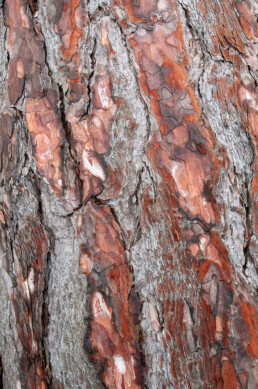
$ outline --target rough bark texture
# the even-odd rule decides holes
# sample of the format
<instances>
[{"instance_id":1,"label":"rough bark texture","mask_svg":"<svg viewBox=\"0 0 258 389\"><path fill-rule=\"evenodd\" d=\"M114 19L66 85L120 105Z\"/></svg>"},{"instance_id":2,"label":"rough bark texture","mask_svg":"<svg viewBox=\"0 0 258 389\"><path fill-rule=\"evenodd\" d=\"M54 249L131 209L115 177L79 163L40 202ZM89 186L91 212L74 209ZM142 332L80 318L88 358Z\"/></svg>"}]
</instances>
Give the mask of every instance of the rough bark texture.
<instances>
[{"instance_id":1,"label":"rough bark texture","mask_svg":"<svg viewBox=\"0 0 258 389\"><path fill-rule=\"evenodd\" d=\"M253 0L87 0L0 0L0 49L2 56L0 67L0 238L0 388L10 389L43 388L139 389L192 388L254 389L258 387L257 292L258 251L257 98L257 23L257 6Z\"/></svg>"}]
</instances>

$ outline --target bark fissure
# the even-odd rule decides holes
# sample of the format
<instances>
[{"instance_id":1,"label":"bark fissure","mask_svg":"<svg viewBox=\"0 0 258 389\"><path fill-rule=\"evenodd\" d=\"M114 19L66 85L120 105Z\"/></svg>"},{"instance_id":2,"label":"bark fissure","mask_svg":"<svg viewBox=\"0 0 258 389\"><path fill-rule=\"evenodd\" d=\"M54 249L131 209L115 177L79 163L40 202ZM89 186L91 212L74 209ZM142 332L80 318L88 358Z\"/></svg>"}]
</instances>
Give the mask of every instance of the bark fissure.
<instances>
[{"instance_id":1,"label":"bark fissure","mask_svg":"<svg viewBox=\"0 0 258 389\"><path fill-rule=\"evenodd\" d=\"M28 0L28 4L30 8L32 16L38 9L38 4L37 0Z\"/></svg>"},{"instance_id":2,"label":"bark fissure","mask_svg":"<svg viewBox=\"0 0 258 389\"><path fill-rule=\"evenodd\" d=\"M47 258L45 262L44 271L44 284L42 294L42 312L41 317L42 335L41 342L42 352L42 356L44 363L46 379L46 383L47 387L52 388L52 380L53 378L51 365L48 347L48 327L49 323L48 300L48 288L50 272L51 256L49 251L47 254Z\"/></svg>"}]
</instances>

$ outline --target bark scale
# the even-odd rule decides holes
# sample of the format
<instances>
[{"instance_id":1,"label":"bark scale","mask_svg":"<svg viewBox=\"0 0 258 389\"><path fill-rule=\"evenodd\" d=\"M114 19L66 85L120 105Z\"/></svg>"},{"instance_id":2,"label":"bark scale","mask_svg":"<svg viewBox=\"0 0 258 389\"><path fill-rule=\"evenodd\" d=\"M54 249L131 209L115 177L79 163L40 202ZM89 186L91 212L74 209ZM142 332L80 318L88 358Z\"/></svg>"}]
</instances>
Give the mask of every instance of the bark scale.
<instances>
[{"instance_id":1,"label":"bark scale","mask_svg":"<svg viewBox=\"0 0 258 389\"><path fill-rule=\"evenodd\" d=\"M127 0L100 1L60 0L5 0L1 5L1 45L0 180L1 264L0 271L0 385L7 389L34 388L132 388L256 388L258 384L256 361L258 355L257 326L257 257L258 253L257 168L257 145L256 12L255 3L251 1Z\"/></svg>"}]
</instances>

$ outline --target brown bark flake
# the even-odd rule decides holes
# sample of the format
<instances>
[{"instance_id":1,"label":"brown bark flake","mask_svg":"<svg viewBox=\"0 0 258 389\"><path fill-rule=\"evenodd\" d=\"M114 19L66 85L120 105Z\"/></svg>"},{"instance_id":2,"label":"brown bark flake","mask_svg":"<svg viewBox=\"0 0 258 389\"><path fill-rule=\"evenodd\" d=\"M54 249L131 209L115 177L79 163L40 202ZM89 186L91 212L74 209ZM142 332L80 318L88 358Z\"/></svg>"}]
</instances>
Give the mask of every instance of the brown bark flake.
<instances>
[{"instance_id":1,"label":"brown bark flake","mask_svg":"<svg viewBox=\"0 0 258 389\"><path fill-rule=\"evenodd\" d=\"M133 299L130 295L131 283L130 275L125 255L121 233L110 210L107 206L88 203L83 214L79 214L77 218L77 226L81 251L80 262L81 271L89 276L92 296L91 307L90 334L89 332L88 343L92 353L93 361L103 368L102 378L106 386L111 389L128 388L141 388L140 365L139 353L137 344L138 340L137 330L133 320L132 312L135 312Z\"/></svg>"}]
</instances>

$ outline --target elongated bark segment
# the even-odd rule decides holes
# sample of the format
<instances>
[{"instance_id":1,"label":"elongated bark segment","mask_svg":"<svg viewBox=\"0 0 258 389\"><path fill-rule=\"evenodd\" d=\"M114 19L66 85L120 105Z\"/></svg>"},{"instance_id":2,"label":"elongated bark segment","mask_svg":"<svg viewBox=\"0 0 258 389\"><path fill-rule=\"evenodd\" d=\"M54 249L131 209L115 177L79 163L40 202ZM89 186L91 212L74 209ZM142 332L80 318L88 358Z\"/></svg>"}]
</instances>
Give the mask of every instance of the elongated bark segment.
<instances>
[{"instance_id":1,"label":"elongated bark segment","mask_svg":"<svg viewBox=\"0 0 258 389\"><path fill-rule=\"evenodd\" d=\"M45 62L44 49L43 45L44 41L40 26L31 19L28 13L26 0L6 1L8 34L7 38L8 48L10 58L8 80L8 87L10 103L14 105L20 99L25 88L26 93L25 104L27 125L33 140L34 151L34 155L37 161L39 174L47 179L56 195L62 195L65 210L70 212L79 205L80 197L78 183L78 179L75 174L75 168L70 157L64 150L65 146L64 131L61 120L61 115L58 109L58 104L57 85L53 83L48 74L48 69Z\"/></svg>"},{"instance_id":2,"label":"elongated bark segment","mask_svg":"<svg viewBox=\"0 0 258 389\"><path fill-rule=\"evenodd\" d=\"M137 302L131 292L131 281L120 229L108 207L89 202L85 208L84 212L77 217L77 228L81 250L80 265L81 271L89 276L92 297L91 304L91 314L89 335L87 340L87 344L91 351L93 361L103 369L102 376L103 381L109 389L130 388L138 389L142 387L141 382L140 360L138 348L138 332L135 323L137 319Z\"/></svg>"}]
</instances>

